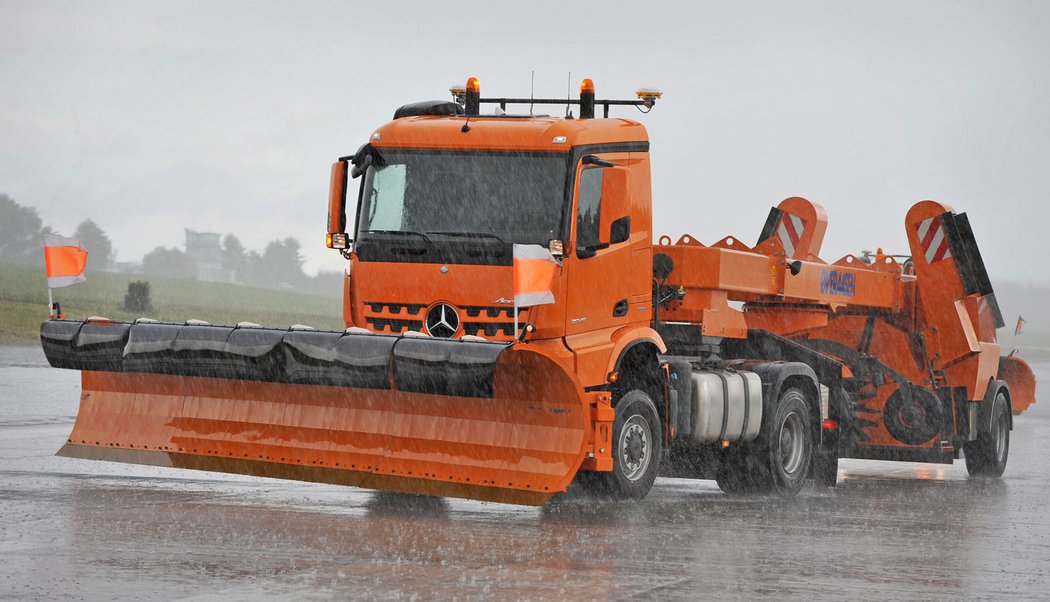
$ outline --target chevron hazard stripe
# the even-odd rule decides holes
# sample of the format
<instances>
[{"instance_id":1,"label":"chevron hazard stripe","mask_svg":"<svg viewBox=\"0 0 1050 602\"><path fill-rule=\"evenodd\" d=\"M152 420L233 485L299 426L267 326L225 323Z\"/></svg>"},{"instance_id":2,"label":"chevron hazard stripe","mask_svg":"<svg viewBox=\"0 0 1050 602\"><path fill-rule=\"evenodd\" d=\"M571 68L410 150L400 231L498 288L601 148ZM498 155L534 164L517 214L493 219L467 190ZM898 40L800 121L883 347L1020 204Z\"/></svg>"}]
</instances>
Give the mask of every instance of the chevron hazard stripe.
<instances>
[{"instance_id":1,"label":"chevron hazard stripe","mask_svg":"<svg viewBox=\"0 0 1050 602\"><path fill-rule=\"evenodd\" d=\"M943 228L941 221L938 217L932 217L920 222L918 230L918 234L926 261L927 263L931 263L952 257L948 241Z\"/></svg>"},{"instance_id":2,"label":"chevron hazard stripe","mask_svg":"<svg viewBox=\"0 0 1050 602\"><path fill-rule=\"evenodd\" d=\"M784 211L776 230L777 235L789 257L794 257L795 251L805 227L805 222L799 217Z\"/></svg>"}]
</instances>

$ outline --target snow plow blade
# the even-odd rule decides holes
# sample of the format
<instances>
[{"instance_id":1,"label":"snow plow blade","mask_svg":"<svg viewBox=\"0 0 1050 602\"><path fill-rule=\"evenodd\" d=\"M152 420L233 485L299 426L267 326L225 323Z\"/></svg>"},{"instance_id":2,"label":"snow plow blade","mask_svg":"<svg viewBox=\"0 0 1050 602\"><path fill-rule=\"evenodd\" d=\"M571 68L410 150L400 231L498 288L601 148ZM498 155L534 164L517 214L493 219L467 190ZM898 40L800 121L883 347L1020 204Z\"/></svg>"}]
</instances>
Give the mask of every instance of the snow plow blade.
<instances>
[{"instance_id":1,"label":"snow plow blade","mask_svg":"<svg viewBox=\"0 0 1050 602\"><path fill-rule=\"evenodd\" d=\"M588 409L578 382L549 358L522 345L406 336L135 322L49 320L41 325L42 344L51 366L82 370L82 398L75 426L60 456L195 469L347 485L375 489L533 505L541 505L568 486L583 461L587 443Z\"/></svg>"}]
</instances>

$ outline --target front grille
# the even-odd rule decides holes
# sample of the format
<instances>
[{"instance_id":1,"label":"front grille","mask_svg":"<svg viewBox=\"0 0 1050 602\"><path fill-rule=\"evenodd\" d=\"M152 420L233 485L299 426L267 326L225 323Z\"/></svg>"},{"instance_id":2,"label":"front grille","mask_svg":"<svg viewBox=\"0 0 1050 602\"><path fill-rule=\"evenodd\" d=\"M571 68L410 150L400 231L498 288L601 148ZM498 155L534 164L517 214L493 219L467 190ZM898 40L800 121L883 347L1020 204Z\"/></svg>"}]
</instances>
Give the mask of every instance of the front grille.
<instances>
[{"instance_id":1,"label":"front grille","mask_svg":"<svg viewBox=\"0 0 1050 602\"><path fill-rule=\"evenodd\" d=\"M379 332L388 331L394 333L401 333L408 330L422 331L424 322L416 320L404 320L377 318L366 318L366 321L372 329Z\"/></svg>"},{"instance_id":2,"label":"front grille","mask_svg":"<svg viewBox=\"0 0 1050 602\"><path fill-rule=\"evenodd\" d=\"M379 303L365 303L371 311L375 313L380 313L386 311L392 314L400 314L403 310L412 315L418 314L427 306L416 304Z\"/></svg>"},{"instance_id":3,"label":"front grille","mask_svg":"<svg viewBox=\"0 0 1050 602\"><path fill-rule=\"evenodd\" d=\"M498 335L509 337L513 337L513 322L503 323L491 323L463 322L463 328L464 334L477 336L494 337Z\"/></svg>"},{"instance_id":4,"label":"front grille","mask_svg":"<svg viewBox=\"0 0 1050 602\"><path fill-rule=\"evenodd\" d=\"M423 332L427 304L366 301L364 305L366 326L377 332L399 334L413 330ZM470 306L457 306L461 321L462 334L480 336L497 340L513 338L513 307L501 306ZM525 323L528 313L528 308L520 308L519 313L519 323Z\"/></svg>"},{"instance_id":5,"label":"front grille","mask_svg":"<svg viewBox=\"0 0 1050 602\"><path fill-rule=\"evenodd\" d=\"M482 315L489 318L497 318L503 315L508 318L513 319L513 307L495 306L490 307L484 306L465 306L460 309L469 317L476 318Z\"/></svg>"}]
</instances>

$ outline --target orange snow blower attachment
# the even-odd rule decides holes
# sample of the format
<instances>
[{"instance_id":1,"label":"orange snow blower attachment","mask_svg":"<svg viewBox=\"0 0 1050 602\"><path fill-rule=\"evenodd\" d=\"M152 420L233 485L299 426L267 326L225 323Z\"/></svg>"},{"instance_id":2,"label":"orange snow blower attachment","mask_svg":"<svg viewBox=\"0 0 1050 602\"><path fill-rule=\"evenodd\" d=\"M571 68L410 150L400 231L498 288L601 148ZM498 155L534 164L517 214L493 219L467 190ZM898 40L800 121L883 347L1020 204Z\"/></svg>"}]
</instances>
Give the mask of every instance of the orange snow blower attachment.
<instances>
[{"instance_id":1,"label":"orange snow blower attachment","mask_svg":"<svg viewBox=\"0 0 1050 602\"><path fill-rule=\"evenodd\" d=\"M1031 368L1019 358L1000 357L1000 347L996 339L996 329L1004 326L1004 321L970 224L966 214L956 214L948 205L928 200L915 204L905 218L916 278L922 283L921 313L918 317L933 372L943 372L952 382L968 387L975 399L983 398L989 384L997 378L1010 384L1012 413L1020 413L1035 401L1035 379Z\"/></svg>"},{"instance_id":2,"label":"orange snow blower attachment","mask_svg":"<svg viewBox=\"0 0 1050 602\"><path fill-rule=\"evenodd\" d=\"M576 378L542 354L499 343L341 332L148 323L50 320L42 324L43 347L52 366L84 370L81 405L74 429L60 455L82 458L197 469L340 484L395 491L537 505L566 488L585 458L590 411Z\"/></svg>"}]
</instances>

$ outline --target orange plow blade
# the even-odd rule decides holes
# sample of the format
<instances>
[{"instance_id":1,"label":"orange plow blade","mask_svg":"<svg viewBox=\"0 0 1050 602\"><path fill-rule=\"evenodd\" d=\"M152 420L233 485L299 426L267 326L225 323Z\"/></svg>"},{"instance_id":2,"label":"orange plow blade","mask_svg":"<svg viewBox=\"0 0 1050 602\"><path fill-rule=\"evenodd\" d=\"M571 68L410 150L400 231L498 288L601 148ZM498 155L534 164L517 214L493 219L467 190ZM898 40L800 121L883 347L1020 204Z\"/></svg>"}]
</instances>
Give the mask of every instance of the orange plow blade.
<instances>
[{"instance_id":1,"label":"orange plow blade","mask_svg":"<svg viewBox=\"0 0 1050 602\"><path fill-rule=\"evenodd\" d=\"M577 381L544 355L525 349L501 346L482 396L460 386L454 395L418 391L443 389L441 373L427 372L455 362L470 364L472 350L455 341L410 339L400 364L394 351L388 388L352 387L173 374L185 357L152 364L170 373L84 370L80 411L70 437L59 453L64 456L206 470L338 484L394 491L542 506L555 492L564 491L585 458L589 410ZM330 334L334 340L347 336L381 338L377 335ZM478 362L467 366L479 379ZM409 358L427 365L412 368Z\"/></svg>"}]
</instances>

